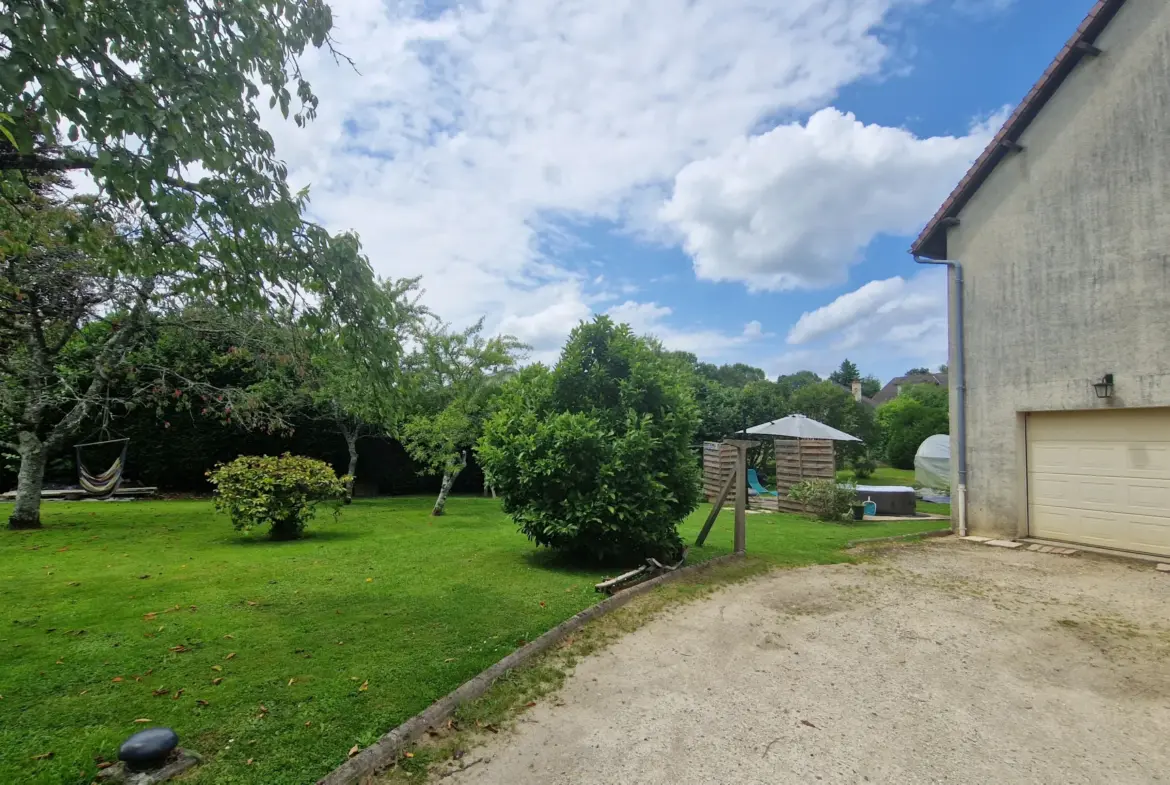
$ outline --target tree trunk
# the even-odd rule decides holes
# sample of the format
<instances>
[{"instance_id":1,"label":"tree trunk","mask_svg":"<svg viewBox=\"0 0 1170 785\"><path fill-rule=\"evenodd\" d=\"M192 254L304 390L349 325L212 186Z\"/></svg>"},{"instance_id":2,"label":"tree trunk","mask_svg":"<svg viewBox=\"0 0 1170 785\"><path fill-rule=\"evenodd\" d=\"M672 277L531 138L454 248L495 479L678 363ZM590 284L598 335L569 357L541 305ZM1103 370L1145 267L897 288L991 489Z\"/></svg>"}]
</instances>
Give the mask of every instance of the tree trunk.
<instances>
[{"instance_id":1,"label":"tree trunk","mask_svg":"<svg viewBox=\"0 0 1170 785\"><path fill-rule=\"evenodd\" d=\"M18 476L17 494L14 509L8 521L8 527L13 530L41 528L39 514L41 497L48 454L46 447L33 433L20 433L19 438L19 448L20 464Z\"/></svg>"},{"instance_id":2,"label":"tree trunk","mask_svg":"<svg viewBox=\"0 0 1170 785\"><path fill-rule=\"evenodd\" d=\"M443 476L440 492L432 511L432 516L440 516L444 514L445 510L445 505L452 486L458 475L467 464L466 452L462 452L459 461L455 461L450 464L448 469Z\"/></svg>"},{"instance_id":3,"label":"tree trunk","mask_svg":"<svg viewBox=\"0 0 1170 785\"><path fill-rule=\"evenodd\" d=\"M353 496L353 490L356 478L356 473L358 464L357 437L356 431L352 431L342 425L341 432L346 442L349 458L347 474L349 478L345 485L346 493L345 504L352 504Z\"/></svg>"}]
</instances>

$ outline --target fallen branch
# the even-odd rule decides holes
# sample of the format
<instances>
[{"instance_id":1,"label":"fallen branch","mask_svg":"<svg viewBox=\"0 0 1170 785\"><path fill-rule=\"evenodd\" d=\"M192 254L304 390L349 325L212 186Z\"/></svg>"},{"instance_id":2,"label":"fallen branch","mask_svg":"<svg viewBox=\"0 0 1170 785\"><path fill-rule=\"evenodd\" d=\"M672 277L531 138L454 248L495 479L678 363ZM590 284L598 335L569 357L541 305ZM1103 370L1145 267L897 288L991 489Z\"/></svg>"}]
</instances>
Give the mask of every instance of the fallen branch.
<instances>
[{"instance_id":1,"label":"fallen branch","mask_svg":"<svg viewBox=\"0 0 1170 785\"><path fill-rule=\"evenodd\" d=\"M647 558L645 565L608 580L602 582L595 585L595 591L611 594L615 591L628 585L642 581L660 574L672 572L680 568L685 561L689 549L684 549L682 556L675 565L666 565L653 558Z\"/></svg>"}]
</instances>

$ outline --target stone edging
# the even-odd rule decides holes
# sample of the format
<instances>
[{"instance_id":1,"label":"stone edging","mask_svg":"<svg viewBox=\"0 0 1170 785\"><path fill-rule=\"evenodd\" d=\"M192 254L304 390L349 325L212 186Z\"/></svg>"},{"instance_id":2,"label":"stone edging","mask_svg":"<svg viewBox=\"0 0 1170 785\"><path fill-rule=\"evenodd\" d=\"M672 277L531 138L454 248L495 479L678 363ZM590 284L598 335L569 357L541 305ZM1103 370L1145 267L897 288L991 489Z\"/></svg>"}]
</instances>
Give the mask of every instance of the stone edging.
<instances>
[{"instance_id":1,"label":"stone edging","mask_svg":"<svg viewBox=\"0 0 1170 785\"><path fill-rule=\"evenodd\" d=\"M385 734L376 742L348 760L329 774L317 781L317 785L352 785L363 777L379 773L396 760L403 748L422 735L428 728L440 725L462 704L480 697L503 675L551 647L592 620L621 607L637 596L683 575L693 574L715 565L742 559L743 555L731 554L669 572L624 590L580 612L494 664L421 712Z\"/></svg>"},{"instance_id":2,"label":"stone edging","mask_svg":"<svg viewBox=\"0 0 1170 785\"><path fill-rule=\"evenodd\" d=\"M949 536L953 534L953 530L949 528L945 529L931 530L924 532L899 535L886 537L856 540L847 542L846 547L848 549L867 544L897 541L918 538L932 538Z\"/></svg>"}]
</instances>

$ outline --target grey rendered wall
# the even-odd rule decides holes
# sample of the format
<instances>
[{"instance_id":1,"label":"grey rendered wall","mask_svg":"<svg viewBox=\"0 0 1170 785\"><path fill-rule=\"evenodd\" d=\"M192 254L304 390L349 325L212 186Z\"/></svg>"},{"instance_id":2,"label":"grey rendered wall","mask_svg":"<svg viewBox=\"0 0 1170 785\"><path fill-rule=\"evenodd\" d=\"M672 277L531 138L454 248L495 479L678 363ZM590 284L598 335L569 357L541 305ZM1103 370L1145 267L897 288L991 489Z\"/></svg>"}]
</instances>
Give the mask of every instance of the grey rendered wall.
<instances>
[{"instance_id":1,"label":"grey rendered wall","mask_svg":"<svg viewBox=\"0 0 1170 785\"><path fill-rule=\"evenodd\" d=\"M971 533L1015 536L1026 532L1025 411L1170 406L1170 1L1129 0L1096 41L1104 54L1083 59L1022 136L1024 151L1005 158L960 214L960 225L948 231L948 257L962 261L966 282L969 473L968 480L968 528ZM1090 383L1109 371L1116 376L1116 392L1112 401L1097 400Z\"/></svg>"}]
</instances>

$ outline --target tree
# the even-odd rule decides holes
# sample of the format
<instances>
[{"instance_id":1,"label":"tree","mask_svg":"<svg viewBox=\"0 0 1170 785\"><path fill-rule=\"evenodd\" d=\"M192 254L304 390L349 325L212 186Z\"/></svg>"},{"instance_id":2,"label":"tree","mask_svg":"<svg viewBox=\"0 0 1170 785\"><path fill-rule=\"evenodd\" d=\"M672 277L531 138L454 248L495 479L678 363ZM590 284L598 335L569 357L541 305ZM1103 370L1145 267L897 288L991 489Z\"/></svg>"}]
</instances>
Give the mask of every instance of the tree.
<instances>
[{"instance_id":1,"label":"tree","mask_svg":"<svg viewBox=\"0 0 1170 785\"><path fill-rule=\"evenodd\" d=\"M802 387L788 400L791 411L799 413L861 439L861 442L835 442L835 449L839 465L861 455L865 449L865 444L875 442L877 435L873 411L870 406L855 400L849 392L833 382L827 381Z\"/></svg>"},{"instance_id":2,"label":"tree","mask_svg":"<svg viewBox=\"0 0 1170 785\"><path fill-rule=\"evenodd\" d=\"M699 421L686 377L646 340L635 336L627 325L616 325L606 316L574 328L554 370L532 365L504 386L477 450L481 464L503 497L504 507L530 539L578 558L603 562L629 562L646 558L676 559L683 547L676 527L698 505L700 494L699 469L690 448Z\"/></svg>"},{"instance_id":3,"label":"tree","mask_svg":"<svg viewBox=\"0 0 1170 785\"><path fill-rule=\"evenodd\" d=\"M87 171L111 206L133 210L142 223L141 240L154 248L139 264L184 275L188 290L211 295L219 302L242 300L259 307L274 296L290 302L305 292L330 293L345 311L357 305L366 288L349 289L354 273L349 261L355 248L332 247L327 232L301 219L306 195L292 195L270 134L262 128L258 102L266 91L269 104L302 125L316 115L317 99L299 70L298 57L310 46L332 50L332 12L323 0L259 0L247 3L198 0L177 5L167 0L68 2L60 0L0 1L0 107L14 107L0 146L0 171L9 182L53 172ZM296 104L287 87L295 82Z\"/></svg>"},{"instance_id":4,"label":"tree","mask_svg":"<svg viewBox=\"0 0 1170 785\"><path fill-rule=\"evenodd\" d=\"M905 469L914 469L914 459L918 448L928 436L949 432L949 409L947 391L934 385L925 384L907 386L899 396L877 408L876 416L882 435L884 455L888 463L896 468Z\"/></svg>"},{"instance_id":5,"label":"tree","mask_svg":"<svg viewBox=\"0 0 1170 785\"><path fill-rule=\"evenodd\" d=\"M514 372L525 346L511 336L481 337L483 322L481 320L464 331L454 331L443 324L422 337L422 349L412 360L413 373L412 380L416 403L422 412L408 419L404 431L404 446L413 459L423 467L423 471L443 475L440 491L432 511L436 517L444 514L447 498L458 475L467 466L468 452L477 443L493 395L499 384Z\"/></svg>"},{"instance_id":6,"label":"tree","mask_svg":"<svg viewBox=\"0 0 1170 785\"><path fill-rule=\"evenodd\" d=\"M717 367L708 363L697 364L697 369L700 374L712 380L731 388L742 388L753 382L765 381L767 377L763 370L743 363L725 364Z\"/></svg>"},{"instance_id":7,"label":"tree","mask_svg":"<svg viewBox=\"0 0 1170 785\"><path fill-rule=\"evenodd\" d=\"M844 359L838 369L829 375L829 381L844 387L849 388L853 381L857 381L861 379L860 373L858 367L848 359Z\"/></svg>"},{"instance_id":8,"label":"tree","mask_svg":"<svg viewBox=\"0 0 1170 785\"><path fill-rule=\"evenodd\" d=\"M878 394L883 386L879 379L872 375L868 375L861 378L861 390L863 397L871 398Z\"/></svg>"},{"instance_id":9,"label":"tree","mask_svg":"<svg viewBox=\"0 0 1170 785\"><path fill-rule=\"evenodd\" d=\"M377 434L396 434L408 416L409 394L403 372L406 343L420 333L427 312L419 303L418 278L381 281L377 298L372 299L381 317L377 318L375 336L358 352L344 337L345 327L338 325L327 331L301 329L283 336L290 355L295 358L294 374L274 389L276 399L298 401L291 404L302 416L328 424L345 442L348 455L346 503L351 502L359 458L357 447L360 438Z\"/></svg>"},{"instance_id":10,"label":"tree","mask_svg":"<svg viewBox=\"0 0 1170 785\"><path fill-rule=\"evenodd\" d=\"M912 375L925 375L930 374L930 370L925 367L915 367L907 371L905 375L909 376Z\"/></svg>"},{"instance_id":11,"label":"tree","mask_svg":"<svg viewBox=\"0 0 1170 785\"><path fill-rule=\"evenodd\" d=\"M316 328L343 323L345 343L356 349L377 333L377 294L374 276L354 235L334 236L302 217L308 194L292 194L256 104L263 87L287 118L292 100L286 84L296 81L298 126L315 116L317 101L296 62L307 46L330 47L331 12L322 0L259 0L250 4L200 0L177 6L164 0L138 2L33 0L17 3L0 0L0 107L14 107L0 122L0 167L4 327L3 406L19 415L15 448L22 459L12 526L39 525L39 494L46 459L99 404L120 361L142 335L151 310L205 298L223 307L286 310ZM99 191L83 208L47 194L65 172L89 172ZM62 370L54 359L67 348L86 365Z\"/></svg>"},{"instance_id":12,"label":"tree","mask_svg":"<svg viewBox=\"0 0 1170 785\"><path fill-rule=\"evenodd\" d=\"M787 398L803 387L823 381L815 372L804 370L792 374L782 375L777 378L777 384L782 395Z\"/></svg>"},{"instance_id":13,"label":"tree","mask_svg":"<svg viewBox=\"0 0 1170 785\"><path fill-rule=\"evenodd\" d=\"M157 285L156 278L125 275L110 271L104 259L89 253L94 248L132 257L137 249L117 236L113 227L88 210L54 201L47 182L28 188L0 180L0 262L0 416L12 423L12 438L2 446L19 456L18 493L8 527L16 529L39 527L40 495L48 457L60 448L106 392L109 381L143 329Z\"/></svg>"},{"instance_id":14,"label":"tree","mask_svg":"<svg viewBox=\"0 0 1170 785\"><path fill-rule=\"evenodd\" d=\"M949 373L949 365L945 363L939 365L938 372L940 374L945 374Z\"/></svg>"}]
</instances>

